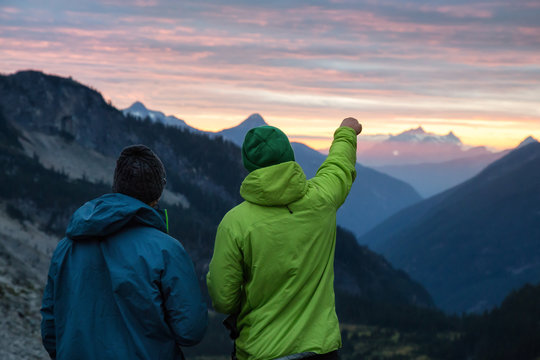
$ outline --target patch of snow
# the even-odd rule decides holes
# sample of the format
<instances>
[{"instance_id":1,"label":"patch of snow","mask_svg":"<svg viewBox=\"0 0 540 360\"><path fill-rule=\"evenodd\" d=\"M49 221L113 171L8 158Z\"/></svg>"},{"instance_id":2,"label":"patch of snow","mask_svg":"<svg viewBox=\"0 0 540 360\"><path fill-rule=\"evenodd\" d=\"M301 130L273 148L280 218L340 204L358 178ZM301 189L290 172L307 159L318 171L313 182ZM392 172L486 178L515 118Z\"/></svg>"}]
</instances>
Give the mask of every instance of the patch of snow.
<instances>
[{"instance_id":1,"label":"patch of snow","mask_svg":"<svg viewBox=\"0 0 540 360\"><path fill-rule=\"evenodd\" d=\"M518 148L520 148L529 145L529 144L538 142L538 140L531 136L529 136L523 140L518 146Z\"/></svg>"},{"instance_id":2,"label":"patch of snow","mask_svg":"<svg viewBox=\"0 0 540 360\"><path fill-rule=\"evenodd\" d=\"M122 110L123 115L130 115L141 120L148 118L152 121L161 123L167 126L171 126L186 129L193 132L201 132L201 131L190 126L186 122L171 115L167 116L162 112L148 109L141 102L137 101L127 108Z\"/></svg>"},{"instance_id":3,"label":"patch of snow","mask_svg":"<svg viewBox=\"0 0 540 360\"><path fill-rule=\"evenodd\" d=\"M405 131L397 135L391 135L387 141L394 142L422 143L431 143L452 144L456 145L461 146L462 144L461 140L451 131L446 135L439 135L432 133L426 132L420 125L418 128Z\"/></svg>"}]
</instances>

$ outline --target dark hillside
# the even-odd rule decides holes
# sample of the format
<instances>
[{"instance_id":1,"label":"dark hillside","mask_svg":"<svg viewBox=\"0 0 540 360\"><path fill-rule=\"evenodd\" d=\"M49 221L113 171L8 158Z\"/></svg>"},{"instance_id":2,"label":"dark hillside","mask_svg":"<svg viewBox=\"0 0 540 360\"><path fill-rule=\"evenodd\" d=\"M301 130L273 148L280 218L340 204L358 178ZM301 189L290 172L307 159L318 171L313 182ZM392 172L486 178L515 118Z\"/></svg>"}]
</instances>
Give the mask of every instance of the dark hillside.
<instances>
[{"instance_id":1,"label":"dark hillside","mask_svg":"<svg viewBox=\"0 0 540 360\"><path fill-rule=\"evenodd\" d=\"M150 125L150 121L143 122L127 117L111 105L106 103L98 92L69 79L52 76L33 71L24 71L8 76L0 76L0 107L5 120L25 131L42 133L55 136L61 136L82 146L115 159L123 147L136 143L143 143L152 148L161 158L168 169L173 188L180 188L187 183L205 187L206 192L211 193L223 198L230 204L236 203L239 199L237 186L245 174L239 155L239 148L220 139L211 139L207 136L157 124Z\"/></svg>"},{"instance_id":2,"label":"dark hillside","mask_svg":"<svg viewBox=\"0 0 540 360\"><path fill-rule=\"evenodd\" d=\"M403 271L395 270L389 262L383 257L374 253L366 247L358 245L354 236L351 232L338 227L335 259L335 283L337 288L356 297L365 299L378 304L414 304L432 308L434 305L430 295L421 285L414 281Z\"/></svg>"},{"instance_id":3,"label":"dark hillside","mask_svg":"<svg viewBox=\"0 0 540 360\"><path fill-rule=\"evenodd\" d=\"M540 144L534 143L517 149L495 162L474 178L454 188L402 211L386 221L364 236L361 241L387 257L393 265L404 270L427 287L438 305L449 311L482 311L500 303L506 294L528 282L536 283L540 282Z\"/></svg>"},{"instance_id":4,"label":"dark hillside","mask_svg":"<svg viewBox=\"0 0 540 360\"><path fill-rule=\"evenodd\" d=\"M465 319L468 332L463 342L470 347L469 352L474 355L474 359L483 360L529 359L537 359L540 354L540 285L534 286L528 284L506 297L501 306L481 316L476 316Z\"/></svg>"},{"instance_id":5,"label":"dark hillside","mask_svg":"<svg viewBox=\"0 0 540 360\"><path fill-rule=\"evenodd\" d=\"M19 137L22 135L15 129L11 123L9 123L3 114L2 108L0 106L0 146L5 148L12 147L19 149L22 149L22 146L19 141Z\"/></svg>"}]
</instances>

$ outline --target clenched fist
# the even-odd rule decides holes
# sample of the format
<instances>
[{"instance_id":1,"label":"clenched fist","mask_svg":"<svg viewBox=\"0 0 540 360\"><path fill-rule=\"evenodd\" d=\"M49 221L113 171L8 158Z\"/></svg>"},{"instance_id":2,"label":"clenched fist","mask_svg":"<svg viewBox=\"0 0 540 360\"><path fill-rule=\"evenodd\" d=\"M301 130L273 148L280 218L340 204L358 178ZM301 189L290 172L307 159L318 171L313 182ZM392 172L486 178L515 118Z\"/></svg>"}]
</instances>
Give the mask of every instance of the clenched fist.
<instances>
[{"instance_id":1,"label":"clenched fist","mask_svg":"<svg viewBox=\"0 0 540 360\"><path fill-rule=\"evenodd\" d=\"M360 134L362 130L362 126L355 118L349 117L345 119L344 119L341 124L341 127L345 127L344 126L352 128L356 133L358 135Z\"/></svg>"}]
</instances>

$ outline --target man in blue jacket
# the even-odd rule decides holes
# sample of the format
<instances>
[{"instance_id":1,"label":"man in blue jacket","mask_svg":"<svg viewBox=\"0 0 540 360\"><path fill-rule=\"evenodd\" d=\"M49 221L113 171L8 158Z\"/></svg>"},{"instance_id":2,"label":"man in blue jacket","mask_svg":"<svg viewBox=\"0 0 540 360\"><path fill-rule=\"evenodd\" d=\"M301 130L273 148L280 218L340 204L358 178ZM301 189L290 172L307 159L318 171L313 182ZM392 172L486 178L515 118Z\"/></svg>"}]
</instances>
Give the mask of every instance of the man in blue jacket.
<instances>
[{"instance_id":1,"label":"man in blue jacket","mask_svg":"<svg viewBox=\"0 0 540 360\"><path fill-rule=\"evenodd\" d=\"M148 148L141 144L124 148L117 162L114 177L113 192L86 203L74 213L66 232L66 237L60 241L53 255L43 298L41 327L43 343L52 359L82 360L87 359L183 359L180 346L194 345L202 339L207 325L207 308L202 298L192 262L180 243L167 234L166 215L155 209L166 181L164 168L158 157Z\"/></svg>"}]
</instances>

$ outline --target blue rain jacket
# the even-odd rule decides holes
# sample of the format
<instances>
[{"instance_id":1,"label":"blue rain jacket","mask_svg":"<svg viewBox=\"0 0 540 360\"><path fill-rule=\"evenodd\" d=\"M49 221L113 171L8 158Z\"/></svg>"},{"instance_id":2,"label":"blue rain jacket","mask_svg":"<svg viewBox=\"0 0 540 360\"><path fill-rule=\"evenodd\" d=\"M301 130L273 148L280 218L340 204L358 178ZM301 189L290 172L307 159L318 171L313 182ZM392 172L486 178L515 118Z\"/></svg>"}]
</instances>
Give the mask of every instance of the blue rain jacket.
<instances>
[{"instance_id":1,"label":"blue rain jacket","mask_svg":"<svg viewBox=\"0 0 540 360\"><path fill-rule=\"evenodd\" d=\"M74 213L66 232L66 237L59 242L52 258L41 309L42 317L41 331L44 346L53 359L182 359L180 347L194 345L202 339L207 325L207 308L202 298L192 262L179 241L166 234L166 224L160 213L137 199L121 194L107 194L85 204Z\"/></svg>"}]
</instances>

